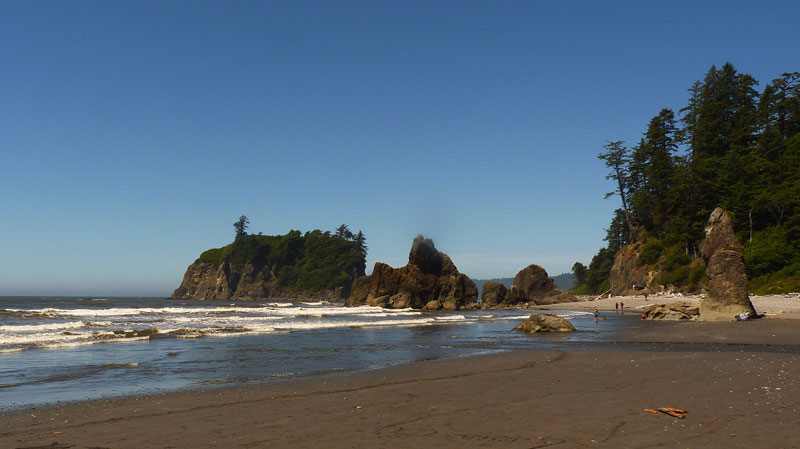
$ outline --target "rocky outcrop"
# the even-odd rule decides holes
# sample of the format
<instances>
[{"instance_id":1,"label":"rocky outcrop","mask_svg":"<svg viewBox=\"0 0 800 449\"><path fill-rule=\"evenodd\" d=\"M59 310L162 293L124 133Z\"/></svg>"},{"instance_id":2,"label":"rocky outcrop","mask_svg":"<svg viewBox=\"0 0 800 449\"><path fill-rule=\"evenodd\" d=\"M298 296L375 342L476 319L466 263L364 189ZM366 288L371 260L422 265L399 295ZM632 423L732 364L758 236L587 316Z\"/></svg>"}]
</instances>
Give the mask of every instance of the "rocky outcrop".
<instances>
[{"instance_id":1,"label":"rocky outcrop","mask_svg":"<svg viewBox=\"0 0 800 449\"><path fill-rule=\"evenodd\" d=\"M569 320L559 317L554 314L549 314L543 313L541 314L533 314L519 325L512 330L531 333L542 332L571 332L577 330Z\"/></svg>"},{"instance_id":2,"label":"rocky outcrop","mask_svg":"<svg viewBox=\"0 0 800 449\"><path fill-rule=\"evenodd\" d=\"M504 302L507 294L507 289L501 282L489 281L483 284L483 290L481 296L481 309L489 309L498 307Z\"/></svg>"},{"instance_id":3,"label":"rocky outcrop","mask_svg":"<svg viewBox=\"0 0 800 449\"><path fill-rule=\"evenodd\" d=\"M697 319L699 315L699 307L695 304L684 302L675 302L677 303L665 304L655 304L648 307L643 313L644 319L651 320L690 320Z\"/></svg>"},{"instance_id":4,"label":"rocky outcrop","mask_svg":"<svg viewBox=\"0 0 800 449\"><path fill-rule=\"evenodd\" d=\"M568 302L573 302L578 300L575 296L561 290L542 267L532 264L520 271L515 277L511 287L508 291L505 300L499 305L503 307L513 307L528 304L541 305Z\"/></svg>"},{"instance_id":5,"label":"rocky outcrop","mask_svg":"<svg viewBox=\"0 0 800 449\"><path fill-rule=\"evenodd\" d=\"M649 292L648 287L659 272L650 269L647 265L640 263L639 258L644 248L644 243L640 241L635 241L623 247L615 256L614 262L609 275L609 282L611 289L610 293L613 295L637 295L642 293L642 291Z\"/></svg>"},{"instance_id":6,"label":"rocky outcrop","mask_svg":"<svg viewBox=\"0 0 800 449\"><path fill-rule=\"evenodd\" d=\"M720 208L716 208L711 214L705 228L705 238L701 244L700 249L706 264L706 272L709 278L707 296L700 302L700 319L704 321L715 321L734 320L736 315L748 312L755 316L756 312L748 296L744 257L744 251L734 232L732 218L728 212Z\"/></svg>"},{"instance_id":7,"label":"rocky outcrop","mask_svg":"<svg viewBox=\"0 0 800 449\"><path fill-rule=\"evenodd\" d=\"M344 304L350 306L366 305L390 308L409 308L428 310L457 310L477 307L477 288L470 278L459 272L449 257L436 249L432 241L418 235L413 241L408 264L400 268L395 268L380 262L376 263L371 275L363 278L354 284L351 295Z\"/></svg>"},{"instance_id":8,"label":"rocky outcrop","mask_svg":"<svg viewBox=\"0 0 800 449\"><path fill-rule=\"evenodd\" d=\"M252 264L233 265L225 261L217 265L210 263L198 261L189 266L184 275L182 283L173 293L172 298L181 299L204 299L219 300L269 298L278 286L277 280L270 273L256 269Z\"/></svg>"},{"instance_id":9,"label":"rocky outcrop","mask_svg":"<svg viewBox=\"0 0 800 449\"><path fill-rule=\"evenodd\" d=\"M317 292L305 292L292 290L281 286L276 275L264 267L258 267L251 264L232 264L225 260L219 264L197 261L188 267L181 284L174 292L170 298L177 299L238 300L257 300L270 299L296 301L313 299L342 300L351 291L339 288Z\"/></svg>"}]
</instances>

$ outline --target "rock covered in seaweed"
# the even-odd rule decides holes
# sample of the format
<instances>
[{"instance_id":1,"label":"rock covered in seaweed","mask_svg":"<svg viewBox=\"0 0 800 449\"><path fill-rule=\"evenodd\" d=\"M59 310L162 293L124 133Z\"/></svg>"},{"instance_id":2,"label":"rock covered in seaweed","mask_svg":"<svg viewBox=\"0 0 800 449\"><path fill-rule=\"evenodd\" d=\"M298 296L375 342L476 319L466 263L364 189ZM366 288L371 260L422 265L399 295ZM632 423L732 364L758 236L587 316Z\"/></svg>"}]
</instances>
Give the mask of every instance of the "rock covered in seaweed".
<instances>
[{"instance_id":1,"label":"rock covered in seaweed","mask_svg":"<svg viewBox=\"0 0 800 449\"><path fill-rule=\"evenodd\" d=\"M568 320L554 314L543 313L533 314L519 325L512 330L531 333L542 332L571 332L576 330L573 324Z\"/></svg>"}]
</instances>

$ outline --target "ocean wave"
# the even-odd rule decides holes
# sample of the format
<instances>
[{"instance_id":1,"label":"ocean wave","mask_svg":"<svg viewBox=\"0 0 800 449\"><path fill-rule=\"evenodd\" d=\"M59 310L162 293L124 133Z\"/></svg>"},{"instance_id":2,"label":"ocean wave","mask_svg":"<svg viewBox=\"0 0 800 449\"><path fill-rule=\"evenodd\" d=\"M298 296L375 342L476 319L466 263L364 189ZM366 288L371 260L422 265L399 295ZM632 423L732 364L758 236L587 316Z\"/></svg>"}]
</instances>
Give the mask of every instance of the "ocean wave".
<instances>
[{"instance_id":1,"label":"ocean wave","mask_svg":"<svg viewBox=\"0 0 800 449\"><path fill-rule=\"evenodd\" d=\"M0 326L0 332L6 333L23 332L42 332L50 330L62 330L79 328L85 325L83 321L74 321L72 322L65 322L44 324L32 325L12 325Z\"/></svg>"},{"instance_id":2,"label":"ocean wave","mask_svg":"<svg viewBox=\"0 0 800 449\"><path fill-rule=\"evenodd\" d=\"M443 316L435 317L436 322L437 321L463 321L467 319L464 315L445 315L447 316Z\"/></svg>"}]
</instances>

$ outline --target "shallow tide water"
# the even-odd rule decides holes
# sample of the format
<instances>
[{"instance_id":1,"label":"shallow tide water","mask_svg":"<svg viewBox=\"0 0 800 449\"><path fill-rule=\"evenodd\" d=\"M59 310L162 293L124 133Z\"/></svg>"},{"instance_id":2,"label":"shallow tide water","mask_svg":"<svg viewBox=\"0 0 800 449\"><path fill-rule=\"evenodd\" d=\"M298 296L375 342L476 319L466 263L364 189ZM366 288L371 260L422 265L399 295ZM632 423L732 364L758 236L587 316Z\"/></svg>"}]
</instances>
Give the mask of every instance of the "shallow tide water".
<instances>
[{"instance_id":1,"label":"shallow tide water","mask_svg":"<svg viewBox=\"0 0 800 449\"><path fill-rule=\"evenodd\" d=\"M550 311L571 320L579 332L560 335L529 335L510 331L532 311L506 310L442 312L422 312L409 309L393 310L371 307L345 308L341 304L309 303L179 301L159 298L0 297L0 408L7 409L69 401L260 383L276 380L374 369L418 360L457 357L528 348L556 348L605 340L629 318L607 313L606 320L595 320L591 313L576 311Z\"/></svg>"}]
</instances>

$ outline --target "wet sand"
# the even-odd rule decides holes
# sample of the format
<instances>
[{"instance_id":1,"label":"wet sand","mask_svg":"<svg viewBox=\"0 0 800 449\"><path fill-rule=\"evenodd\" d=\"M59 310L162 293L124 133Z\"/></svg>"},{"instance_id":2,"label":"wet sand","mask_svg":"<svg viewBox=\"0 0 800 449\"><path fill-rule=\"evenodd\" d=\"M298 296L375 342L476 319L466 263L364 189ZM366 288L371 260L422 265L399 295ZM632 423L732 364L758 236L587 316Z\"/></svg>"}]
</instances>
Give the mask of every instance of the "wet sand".
<instances>
[{"instance_id":1,"label":"wet sand","mask_svg":"<svg viewBox=\"0 0 800 449\"><path fill-rule=\"evenodd\" d=\"M643 323L622 333L611 350L560 350L523 351L451 360L419 362L355 375L280 382L249 388L191 392L98 401L3 413L0 417L0 448L258 448L360 448L479 447L525 448L656 447L703 448L769 448L796 447L800 416L800 387L796 382L800 361L800 320L766 319L744 323ZM689 410L685 420L642 411L666 406ZM640 342L674 342L644 345Z\"/></svg>"}]
</instances>

